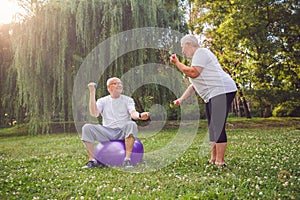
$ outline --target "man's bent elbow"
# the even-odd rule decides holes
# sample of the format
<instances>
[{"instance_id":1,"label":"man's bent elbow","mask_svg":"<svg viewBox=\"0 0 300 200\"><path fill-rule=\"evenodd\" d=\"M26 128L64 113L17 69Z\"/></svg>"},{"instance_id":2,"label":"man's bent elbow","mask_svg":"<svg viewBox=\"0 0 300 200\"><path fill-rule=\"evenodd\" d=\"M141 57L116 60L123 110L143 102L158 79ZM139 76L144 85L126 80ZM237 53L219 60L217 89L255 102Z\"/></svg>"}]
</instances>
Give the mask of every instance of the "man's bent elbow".
<instances>
[{"instance_id":1,"label":"man's bent elbow","mask_svg":"<svg viewBox=\"0 0 300 200\"><path fill-rule=\"evenodd\" d=\"M96 112L92 112L89 114L93 117L96 117L96 119L99 115L100 114Z\"/></svg>"},{"instance_id":2,"label":"man's bent elbow","mask_svg":"<svg viewBox=\"0 0 300 200\"><path fill-rule=\"evenodd\" d=\"M184 74L191 78L196 78L201 74L197 71L187 70L182 72L184 73Z\"/></svg>"},{"instance_id":3,"label":"man's bent elbow","mask_svg":"<svg viewBox=\"0 0 300 200\"><path fill-rule=\"evenodd\" d=\"M198 77L199 75L199 73L190 73L188 76L188 77L193 78L193 79Z\"/></svg>"}]
</instances>

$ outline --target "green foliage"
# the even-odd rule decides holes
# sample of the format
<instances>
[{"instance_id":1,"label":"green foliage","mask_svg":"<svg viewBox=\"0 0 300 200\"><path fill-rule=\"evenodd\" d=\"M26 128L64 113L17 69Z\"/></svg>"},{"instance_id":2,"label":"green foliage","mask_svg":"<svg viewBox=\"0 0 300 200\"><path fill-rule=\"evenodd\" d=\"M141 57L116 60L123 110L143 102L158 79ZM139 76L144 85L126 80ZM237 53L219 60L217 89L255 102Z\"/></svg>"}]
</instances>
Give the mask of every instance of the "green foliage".
<instances>
[{"instance_id":1,"label":"green foliage","mask_svg":"<svg viewBox=\"0 0 300 200\"><path fill-rule=\"evenodd\" d=\"M203 104L189 104L184 107L184 111L183 109L181 115L185 120L193 120L198 119L199 113L195 113L194 111L198 109L199 109L200 113L200 119L205 119L206 117L205 109L205 105Z\"/></svg>"},{"instance_id":2,"label":"green foliage","mask_svg":"<svg viewBox=\"0 0 300 200\"><path fill-rule=\"evenodd\" d=\"M296 111L299 104L300 92L297 91L283 90L276 88L272 88L274 89L262 90L245 90L245 94L249 102L251 111L253 115L254 116L259 117L263 117L265 112L266 108L270 107L270 112L273 112L272 116L285 116L280 114L276 112L281 112L283 111L279 111L285 108L281 106L282 102L295 102L288 105L290 106L287 107L294 106L293 108L288 108ZM290 115L285 115L288 116Z\"/></svg>"},{"instance_id":3,"label":"green foliage","mask_svg":"<svg viewBox=\"0 0 300 200\"><path fill-rule=\"evenodd\" d=\"M15 88L15 82L16 76L14 76L14 79L10 82L8 82L7 78L7 74L11 71L10 66L11 65L13 61L12 50L12 44L10 38L10 31L13 26L11 25L0 25L0 78L1 76L0 83L0 127L8 125L8 121L14 120L16 116L12 116L14 114L5 112L7 110L13 110L12 107L13 107L10 102L11 102L11 94L13 97L16 93L16 90L14 90L10 91L10 94L7 94L7 88L9 88L9 85L13 85Z\"/></svg>"},{"instance_id":4,"label":"green foliage","mask_svg":"<svg viewBox=\"0 0 300 200\"><path fill-rule=\"evenodd\" d=\"M0 123L5 123L3 117L6 112L11 118L15 118L19 123L28 122L32 134L49 132L49 123L52 119L64 121L72 120L72 95L74 79L78 70L84 59L99 43L112 36L123 31L141 27L165 27L184 32L186 31L183 21L183 13L178 6L179 1L168 0L164 1L128 0L94 0L88 1L76 0L72 1L68 0L57 1L53 0L43 2L19 0L19 2L30 14L24 17L23 21L15 24L7 29L1 26L1 41L7 35L6 41L12 41L4 47L0 46L0 54L5 49L12 49L6 60L5 67L1 68L1 78L0 86L8 89L0 91L1 104ZM99 88L103 88L101 96L106 92L105 84L108 77L115 76L121 76L133 67L149 62L162 62L162 53L158 50L137 50L121 57L111 65L105 73L104 77L100 77ZM107 55L112 51L116 51L116 49L107 49ZM152 88L151 91L155 93L161 92ZM139 95L145 100L148 96ZM88 82L93 80L85 80Z\"/></svg>"},{"instance_id":5,"label":"green foliage","mask_svg":"<svg viewBox=\"0 0 300 200\"><path fill-rule=\"evenodd\" d=\"M300 54L299 49L299 32L300 28L299 23L299 2L294 0L282 1L265 0L261 1L236 0L232 1L223 0L219 1L191 1L192 18L189 25L191 30L205 35L207 39L203 44L209 46L217 55L222 65L233 77L238 84L244 88L259 89L269 89L273 87L290 90L295 90L300 87L300 83L299 58Z\"/></svg>"},{"instance_id":6,"label":"green foliage","mask_svg":"<svg viewBox=\"0 0 300 200\"><path fill-rule=\"evenodd\" d=\"M299 117L300 115L300 101L286 101L282 103L281 103L275 108L274 109L272 113L274 117Z\"/></svg>"},{"instance_id":7,"label":"green foliage","mask_svg":"<svg viewBox=\"0 0 300 200\"><path fill-rule=\"evenodd\" d=\"M71 102L74 78L80 66L89 52L101 42L115 34L135 28L152 26L169 28L184 33L190 31L202 35L205 40L202 45L211 48L218 57L223 68L230 73L242 90L261 90L253 95L248 95L254 116L262 116L266 107L273 108L290 98L289 94L284 98L278 93L269 95L269 90L276 88L286 91L299 92L300 82L299 2L295 0L278 1L268 0L257 1L237 0L206 1L194 0L154 0L150 1L144 0L61 0L37 1L17 0L30 14L24 16L23 22L0 27L0 88L0 126L5 126L11 121L15 120L19 123L30 123L32 134L40 133L49 131L48 125L52 119L64 121L72 120L72 106ZM157 49L140 49L121 56L109 66L99 81L98 96L107 94L105 83L107 78L111 76L121 76L133 67L148 63L168 63L169 52L164 52ZM133 96L138 102L140 111L149 109L154 104L160 104L166 109L170 119L177 119L180 114L178 109L171 108L170 104L174 97L167 88L152 85L143 87ZM165 67L160 72L167 78L173 77ZM183 79L173 83L179 88L186 85ZM186 13L190 14L187 25L184 17ZM142 80L143 76L138 75L132 78ZM107 50L107 54L114 50ZM189 63L183 58L184 63Z\"/></svg>"},{"instance_id":8,"label":"green foliage","mask_svg":"<svg viewBox=\"0 0 300 200\"><path fill-rule=\"evenodd\" d=\"M209 48L216 54L222 66L233 78L239 87L239 91L246 90L254 90L256 94L247 99L253 106L251 110L251 115L256 116L263 116L267 117L271 115L271 109L275 107L279 103L278 99L283 99L268 93L274 88L291 92L295 91L299 92L300 84L300 54L299 47L300 43L299 36L300 27L299 25L300 9L299 2L294 0L280 1L268 0L254 1L242 0L198 1L190 0L191 14L191 19L189 22L189 26L192 31L201 35L204 40L202 45Z\"/></svg>"}]
</instances>

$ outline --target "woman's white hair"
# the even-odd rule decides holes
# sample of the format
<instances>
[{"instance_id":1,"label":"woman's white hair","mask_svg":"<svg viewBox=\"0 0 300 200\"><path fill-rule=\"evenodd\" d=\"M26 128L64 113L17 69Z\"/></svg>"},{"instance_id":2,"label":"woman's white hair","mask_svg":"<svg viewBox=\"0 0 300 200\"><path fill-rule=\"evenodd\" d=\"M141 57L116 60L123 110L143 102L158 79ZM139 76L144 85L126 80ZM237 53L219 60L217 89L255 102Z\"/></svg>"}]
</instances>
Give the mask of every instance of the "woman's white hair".
<instances>
[{"instance_id":1,"label":"woman's white hair","mask_svg":"<svg viewBox=\"0 0 300 200\"><path fill-rule=\"evenodd\" d=\"M193 47L197 47L200 46L197 39L194 35L190 34L186 35L181 39L181 44L182 46L188 43L192 45Z\"/></svg>"}]
</instances>

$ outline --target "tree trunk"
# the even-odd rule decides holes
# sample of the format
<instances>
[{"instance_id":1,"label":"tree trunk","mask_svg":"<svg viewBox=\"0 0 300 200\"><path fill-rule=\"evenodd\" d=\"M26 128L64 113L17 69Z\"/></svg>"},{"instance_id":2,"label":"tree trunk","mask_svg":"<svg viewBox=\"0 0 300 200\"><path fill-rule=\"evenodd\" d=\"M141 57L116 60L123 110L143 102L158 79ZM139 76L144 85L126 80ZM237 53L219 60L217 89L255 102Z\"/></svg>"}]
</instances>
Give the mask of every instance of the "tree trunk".
<instances>
[{"instance_id":1,"label":"tree trunk","mask_svg":"<svg viewBox=\"0 0 300 200\"><path fill-rule=\"evenodd\" d=\"M251 118L251 114L248 106L247 101L245 97L242 97L243 107L244 105L245 114L246 118Z\"/></svg>"},{"instance_id":2,"label":"tree trunk","mask_svg":"<svg viewBox=\"0 0 300 200\"><path fill-rule=\"evenodd\" d=\"M233 114L234 112L236 116L241 117L241 114L239 102L239 99L236 95L233 102Z\"/></svg>"},{"instance_id":3,"label":"tree trunk","mask_svg":"<svg viewBox=\"0 0 300 200\"><path fill-rule=\"evenodd\" d=\"M139 98L136 98L135 101L138 113L139 112L144 112L144 108L142 104L143 103L141 103Z\"/></svg>"},{"instance_id":4,"label":"tree trunk","mask_svg":"<svg viewBox=\"0 0 300 200\"><path fill-rule=\"evenodd\" d=\"M243 92L240 88L239 92L240 98L242 102L245 113L246 118L251 118L251 114L248 106L247 101L243 94Z\"/></svg>"}]
</instances>

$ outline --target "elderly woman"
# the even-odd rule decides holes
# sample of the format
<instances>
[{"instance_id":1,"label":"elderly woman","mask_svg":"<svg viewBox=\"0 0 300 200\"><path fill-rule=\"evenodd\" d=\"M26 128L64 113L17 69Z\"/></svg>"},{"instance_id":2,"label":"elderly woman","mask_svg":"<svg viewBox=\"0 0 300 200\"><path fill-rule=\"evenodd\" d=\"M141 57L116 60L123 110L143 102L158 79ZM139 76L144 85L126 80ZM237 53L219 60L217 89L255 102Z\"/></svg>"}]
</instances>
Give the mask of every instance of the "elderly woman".
<instances>
[{"instance_id":1,"label":"elderly woman","mask_svg":"<svg viewBox=\"0 0 300 200\"><path fill-rule=\"evenodd\" d=\"M236 85L232 78L223 70L214 54L208 49L204 48L200 48L197 38L193 35L186 35L181 40L182 53L187 57L191 59L191 66L187 66L180 62L175 54L170 57L170 62L177 66L178 69L188 76L191 84L186 90L180 98L174 101L174 104L178 105L187 98L195 91L196 91L206 104L206 113L208 121L210 143L211 145L211 157L208 163L224 167L227 165L224 160L227 142L227 137L225 127L230 106L235 96L237 89Z\"/></svg>"}]
</instances>

